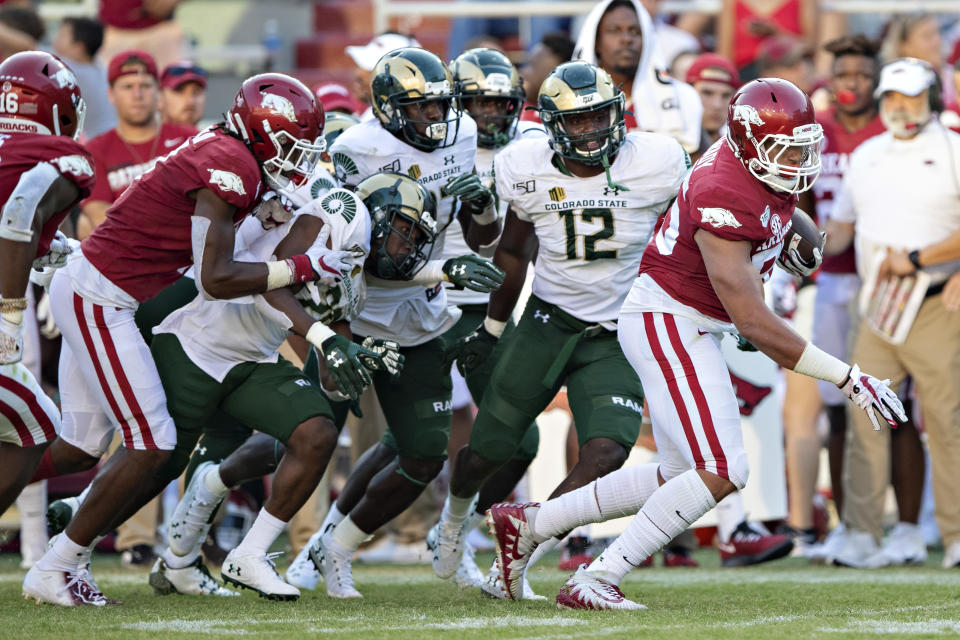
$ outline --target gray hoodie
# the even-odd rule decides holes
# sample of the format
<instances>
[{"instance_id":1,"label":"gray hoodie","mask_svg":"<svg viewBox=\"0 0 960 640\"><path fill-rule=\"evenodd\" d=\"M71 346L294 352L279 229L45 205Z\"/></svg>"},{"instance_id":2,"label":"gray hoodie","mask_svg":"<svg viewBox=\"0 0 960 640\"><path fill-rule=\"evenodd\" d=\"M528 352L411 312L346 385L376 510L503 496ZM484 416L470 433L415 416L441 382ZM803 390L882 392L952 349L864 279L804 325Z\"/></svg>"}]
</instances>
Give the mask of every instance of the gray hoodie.
<instances>
[{"instance_id":1,"label":"gray hoodie","mask_svg":"<svg viewBox=\"0 0 960 640\"><path fill-rule=\"evenodd\" d=\"M656 45L656 32L650 16L638 0L631 0L639 19L643 42L640 60L635 77L629 106L638 124L638 129L670 135L678 140L688 152L695 152L700 145L703 108L698 94L692 86L668 76ZM596 37L601 18L612 0L601 0L585 18L574 50L573 59L597 64Z\"/></svg>"}]
</instances>

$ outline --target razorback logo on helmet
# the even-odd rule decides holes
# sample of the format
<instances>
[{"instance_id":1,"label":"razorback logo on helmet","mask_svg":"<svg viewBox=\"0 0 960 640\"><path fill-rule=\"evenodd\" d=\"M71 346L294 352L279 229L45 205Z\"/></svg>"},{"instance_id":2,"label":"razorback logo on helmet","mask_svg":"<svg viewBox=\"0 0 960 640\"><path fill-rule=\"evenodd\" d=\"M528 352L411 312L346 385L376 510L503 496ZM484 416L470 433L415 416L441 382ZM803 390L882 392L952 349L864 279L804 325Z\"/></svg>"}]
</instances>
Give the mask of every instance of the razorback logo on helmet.
<instances>
[{"instance_id":1,"label":"razorback logo on helmet","mask_svg":"<svg viewBox=\"0 0 960 640\"><path fill-rule=\"evenodd\" d=\"M63 67L56 72L52 78L58 85L60 89L67 88L74 89L77 85L76 77L70 69Z\"/></svg>"},{"instance_id":2,"label":"razorback logo on helmet","mask_svg":"<svg viewBox=\"0 0 960 640\"><path fill-rule=\"evenodd\" d=\"M228 171L215 169L207 169L211 172L209 182L224 191L231 191L241 195L246 195L242 180L237 174Z\"/></svg>"},{"instance_id":3,"label":"razorback logo on helmet","mask_svg":"<svg viewBox=\"0 0 960 640\"><path fill-rule=\"evenodd\" d=\"M293 104L286 98L277 94L265 93L260 93L263 97L262 103L264 107L272 111L277 114L287 118L290 122L296 122L296 116Z\"/></svg>"},{"instance_id":4,"label":"razorback logo on helmet","mask_svg":"<svg viewBox=\"0 0 960 640\"><path fill-rule=\"evenodd\" d=\"M701 213L701 222L709 224L715 228L726 226L737 228L743 226L730 211L722 208L708 207L702 208L698 208Z\"/></svg>"},{"instance_id":5,"label":"razorback logo on helmet","mask_svg":"<svg viewBox=\"0 0 960 640\"><path fill-rule=\"evenodd\" d=\"M59 169L60 173L70 173L78 176L87 175L91 176L94 175L94 171L89 161L85 156L76 155L63 156L53 159Z\"/></svg>"},{"instance_id":6,"label":"razorback logo on helmet","mask_svg":"<svg viewBox=\"0 0 960 640\"><path fill-rule=\"evenodd\" d=\"M734 106L733 120L742 123L749 134L751 131L751 125L761 126L765 124L756 109L750 105L741 104Z\"/></svg>"}]
</instances>

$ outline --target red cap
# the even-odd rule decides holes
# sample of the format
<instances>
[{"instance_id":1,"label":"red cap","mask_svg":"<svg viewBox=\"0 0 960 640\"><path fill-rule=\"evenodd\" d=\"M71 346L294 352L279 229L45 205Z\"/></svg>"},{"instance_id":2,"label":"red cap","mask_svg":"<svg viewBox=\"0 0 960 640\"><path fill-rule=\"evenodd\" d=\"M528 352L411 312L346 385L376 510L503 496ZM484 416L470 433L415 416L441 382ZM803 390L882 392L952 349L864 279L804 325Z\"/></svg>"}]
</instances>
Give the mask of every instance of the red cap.
<instances>
[{"instance_id":1,"label":"red cap","mask_svg":"<svg viewBox=\"0 0 960 640\"><path fill-rule=\"evenodd\" d=\"M739 88L740 82L738 71L731 61L721 55L713 53L704 53L695 58L688 70L685 79L688 84L692 84L702 81L711 81L726 84L735 89Z\"/></svg>"},{"instance_id":2,"label":"red cap","mask_svg":"<svg viewBox=\"0 0 960 640\"><path fill-rule=\"evenodd\" d=\"M346 87L340 84L333 82L319 84L314 88L314 92L317 98L321 103L325 112L333 111L339 109L346 109L352 114L358 114L362 109L358 103Z\"/></svg>"},{"instance_id":3,"label":"red cap","mask_svg":"<svg viewBox=\"0 0 960 640\"><path fill-rule=\"evenodd\" d=\"M157 67L155 60L150 54L142 50L132 49L117 54L110 61L108 68L108 80L111 85L119 78L124 75L133 74L144 72L156 79L158 78Z\"/></svg>"},{"instance_id":4,"label":"red cap","mask_svg":"<svg viewBox=\"0 0 960 640\"><path fill-rule=\"evenodd\" d=\"M181 61L168 65L161 74L160 79L161 86L165 88L175 89L189 82L195 82L205 89L207 85L207 74L206 70L188 61Z\"/></svg>"}]
</instances>

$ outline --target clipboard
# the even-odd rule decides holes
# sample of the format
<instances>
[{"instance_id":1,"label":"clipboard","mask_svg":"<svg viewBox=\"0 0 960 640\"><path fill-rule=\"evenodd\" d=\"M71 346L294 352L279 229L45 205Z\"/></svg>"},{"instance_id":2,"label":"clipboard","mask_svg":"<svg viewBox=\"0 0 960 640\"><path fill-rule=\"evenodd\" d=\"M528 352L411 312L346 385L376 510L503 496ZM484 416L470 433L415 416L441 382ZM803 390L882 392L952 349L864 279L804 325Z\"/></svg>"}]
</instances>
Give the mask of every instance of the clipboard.
<instances>
[{"instance_id":1,"label":"clipboard","mask_svg":"<svg viewBox=\"0 0 960 640\"><path fill-rule=\"evenodd\" d=\"M870 266L870 270L861 290L859 300L859 311L872 331L891 344L898 345L904 342L923 302L931 280L930 275L922 271L904 276L890 276L883 279L879 278L879 268L885 257L885 252L878 252Z\"/></svg>"}]
</instances>

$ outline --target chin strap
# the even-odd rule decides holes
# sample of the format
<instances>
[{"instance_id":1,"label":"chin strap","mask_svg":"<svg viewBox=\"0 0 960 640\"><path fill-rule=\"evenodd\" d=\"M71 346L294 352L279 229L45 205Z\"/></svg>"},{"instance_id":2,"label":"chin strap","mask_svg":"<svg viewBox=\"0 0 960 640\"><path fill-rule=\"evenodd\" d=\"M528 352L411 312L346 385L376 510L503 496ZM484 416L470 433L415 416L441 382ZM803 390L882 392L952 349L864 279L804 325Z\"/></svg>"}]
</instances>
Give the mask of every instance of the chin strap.
<instances>
[{"instance_id":1,"label":"chin strap","mask_svg":"<svg viewBox=\"0 0 960 640\"><path fill-rule=\"evenodd\" d=\"M613 181L610 170L610 163L607 154L603 153L600 157L601 159L601 163L604 168L606 179L608 184L611 189L622 191L629 191L630 189Z\"/></svg>"}]
</instances>

